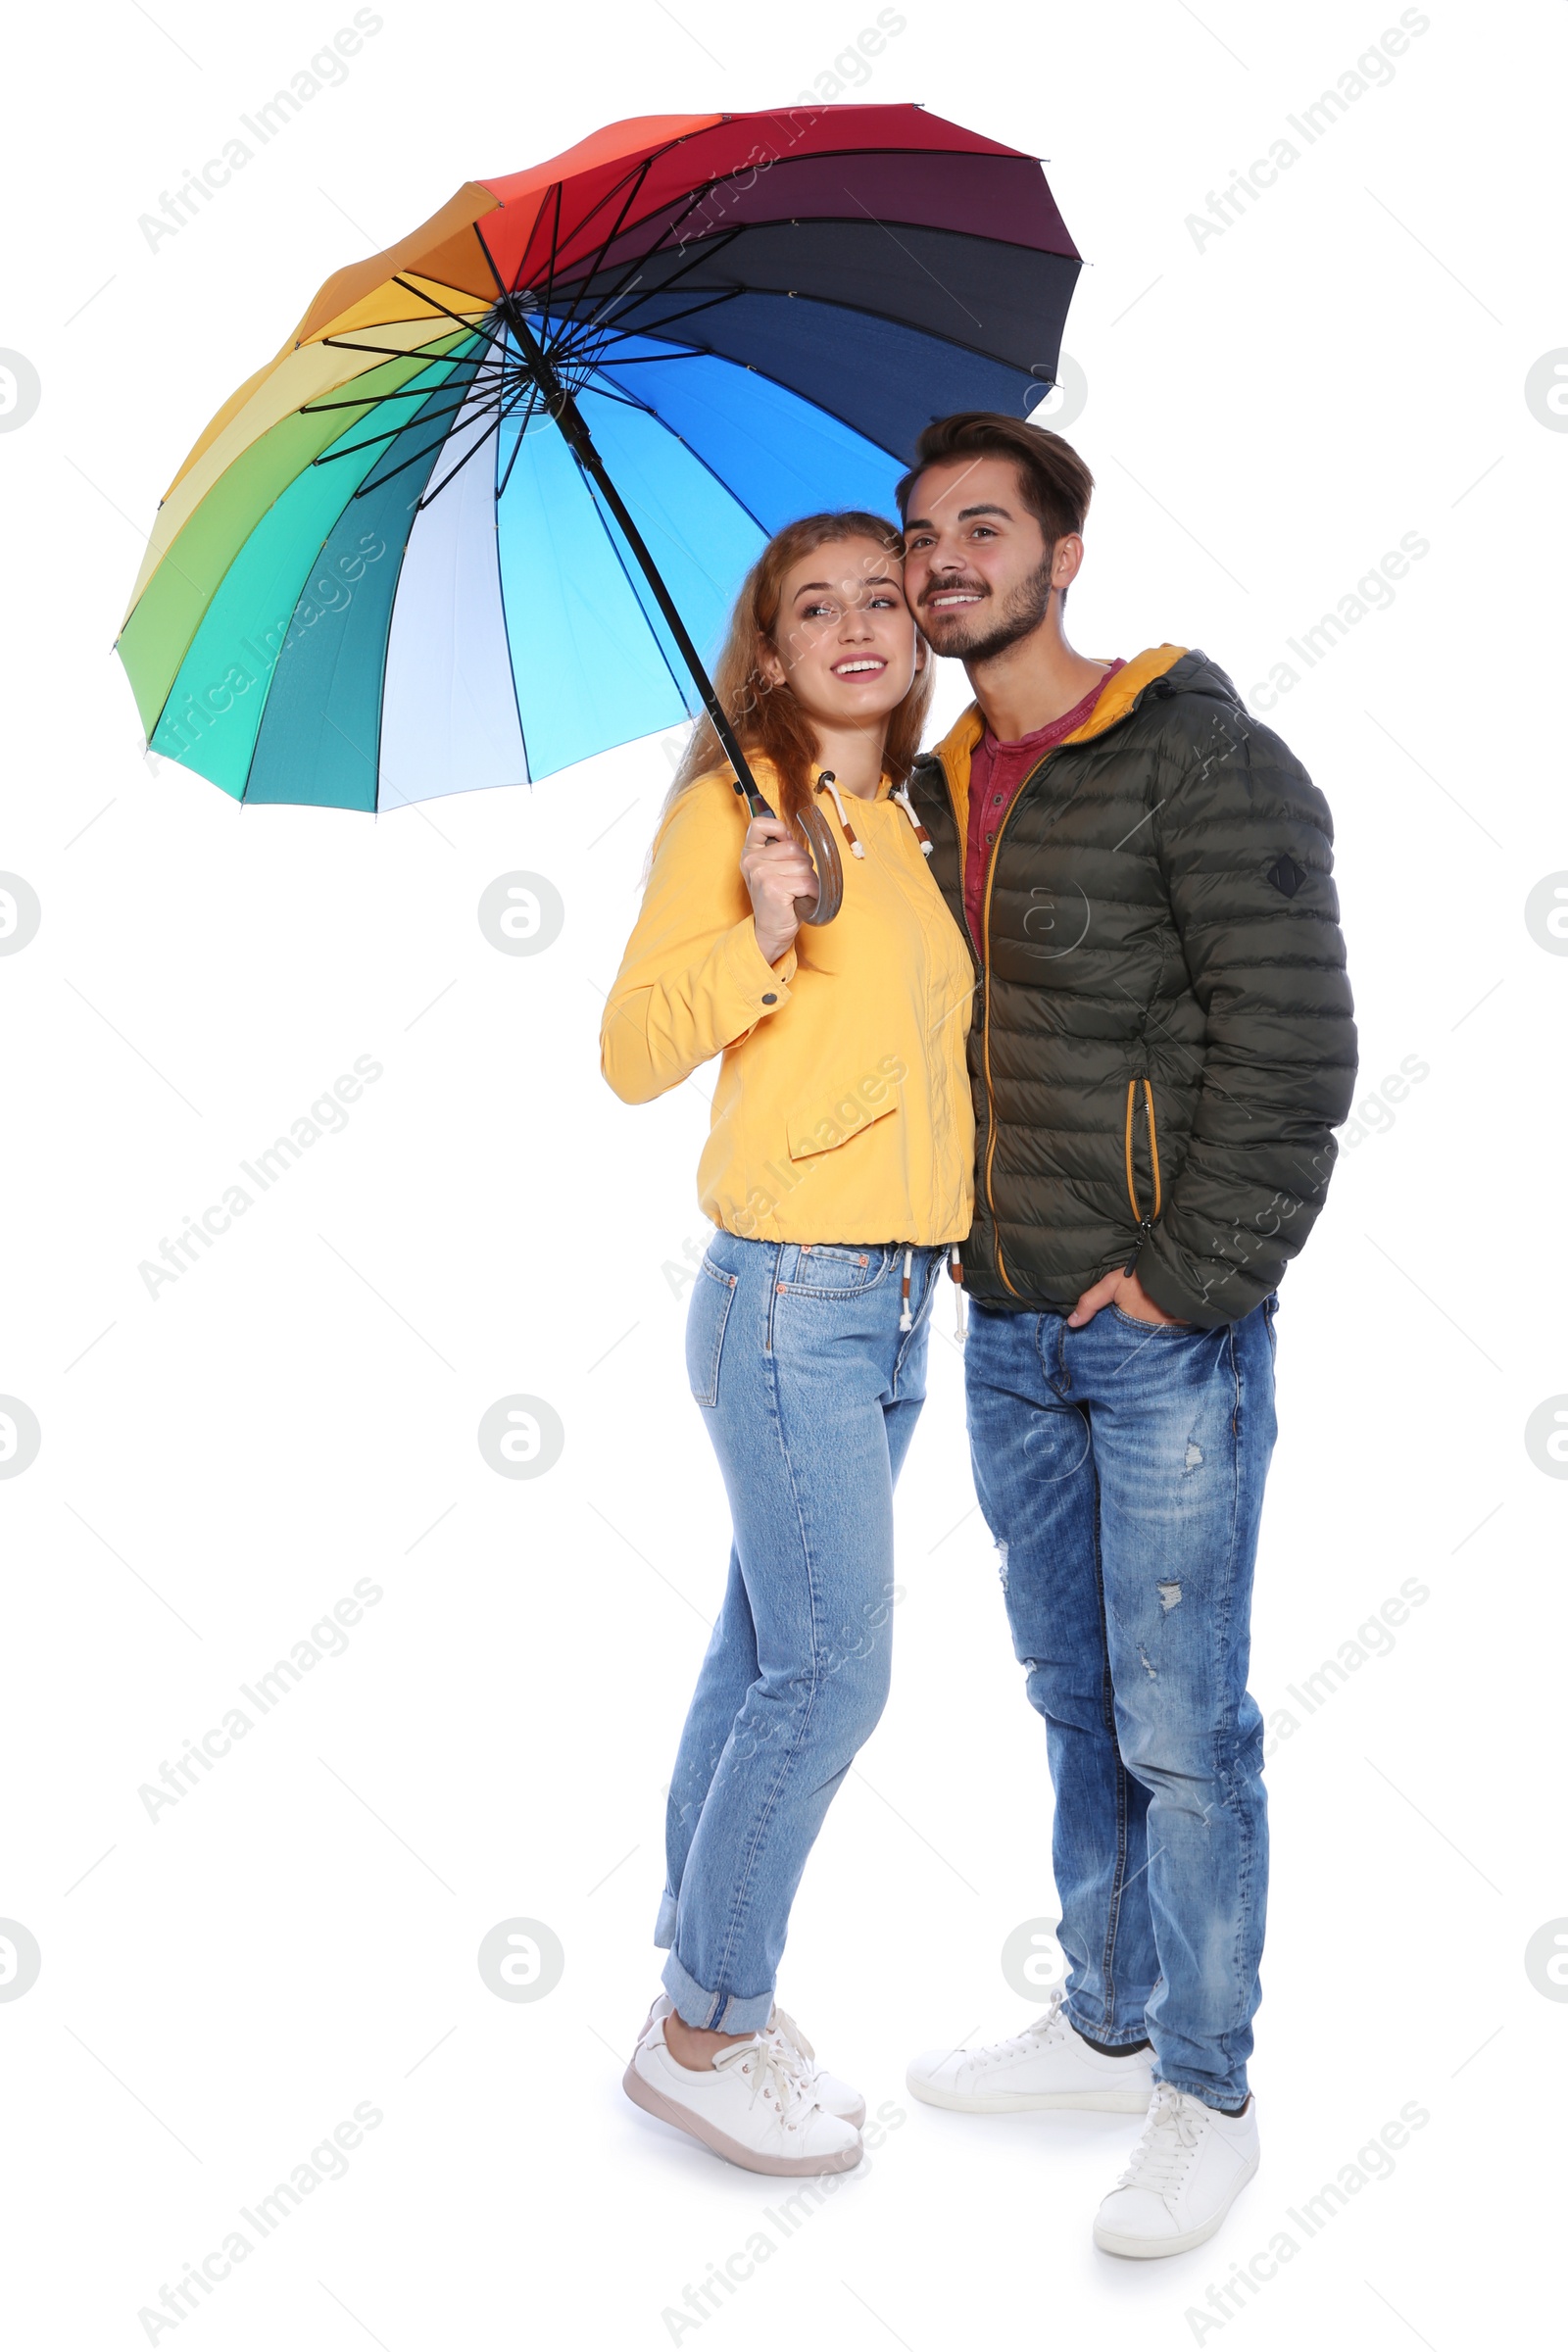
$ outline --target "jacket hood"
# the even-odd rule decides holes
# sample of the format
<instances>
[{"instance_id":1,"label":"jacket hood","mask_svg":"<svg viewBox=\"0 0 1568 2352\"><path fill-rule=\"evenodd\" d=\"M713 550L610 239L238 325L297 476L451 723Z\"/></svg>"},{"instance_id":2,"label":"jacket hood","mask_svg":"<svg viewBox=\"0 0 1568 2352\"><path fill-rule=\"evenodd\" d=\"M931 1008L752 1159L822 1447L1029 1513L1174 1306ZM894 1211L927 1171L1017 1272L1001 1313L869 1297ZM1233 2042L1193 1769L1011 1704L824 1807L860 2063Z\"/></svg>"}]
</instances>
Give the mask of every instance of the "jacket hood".
<instances>
[{"instance_id":1,"label":"jacket hood","mask_svg":"<svg viewBox=\"0 0 1568 2352\"><path fill-rule=\"evenodd\" d=\"M1181 689L1212 693L1234 701L1234 688L1202 653L1166 643L1138 654L1107 681L1087 722L1062 740L1065 745L1090 741L1124 717L1147 687L1168 674ZM960 842L966 835L970 762L985 729L978 704L972 702L934 751L946 771L951 786Z\"/></svg>"}]
</instances>

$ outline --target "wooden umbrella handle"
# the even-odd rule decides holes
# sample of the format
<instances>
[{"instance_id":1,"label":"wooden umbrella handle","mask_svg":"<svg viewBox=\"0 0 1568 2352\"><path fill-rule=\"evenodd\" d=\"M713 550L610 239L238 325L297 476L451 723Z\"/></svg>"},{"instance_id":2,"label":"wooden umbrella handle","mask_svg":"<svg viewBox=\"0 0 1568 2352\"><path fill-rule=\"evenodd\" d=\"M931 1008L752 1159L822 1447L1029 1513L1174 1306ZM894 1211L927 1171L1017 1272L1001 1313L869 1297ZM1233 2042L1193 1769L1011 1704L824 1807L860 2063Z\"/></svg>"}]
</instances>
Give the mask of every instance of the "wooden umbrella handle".
<instances>
[{"instance_id":1,"label":"wooden umbrella handle","mask_svg":"<svg viewBox=\"0 0 1568 2352\"><path fill-rule=\"evenodd\" d=\"M796 897L795 913L803 924L817 927L833 921L842 906L844 883L842 864L834 836L819 808L808 804L796 821L804 835L819 881L815 898Z\"/></svg>"}]
</instances>

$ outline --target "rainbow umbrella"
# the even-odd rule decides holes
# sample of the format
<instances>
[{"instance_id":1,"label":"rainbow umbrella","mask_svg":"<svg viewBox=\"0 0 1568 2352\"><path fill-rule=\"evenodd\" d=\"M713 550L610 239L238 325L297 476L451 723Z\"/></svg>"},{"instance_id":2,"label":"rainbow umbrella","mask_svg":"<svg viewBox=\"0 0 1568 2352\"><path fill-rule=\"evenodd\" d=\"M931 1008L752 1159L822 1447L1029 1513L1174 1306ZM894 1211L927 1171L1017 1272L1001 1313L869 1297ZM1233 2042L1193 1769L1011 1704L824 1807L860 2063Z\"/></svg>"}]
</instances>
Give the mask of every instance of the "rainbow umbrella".
<instances>
[{"instance_id":1,"label":"rainbow umbrella","mask_svg":"<svg viewBox=\"0 0 1568 2352\"><path fill-rule=\"evenodd\" d=\"M281 352L235 392L199 437L162 502L118 644L152 750L191 768L239 801L378 809L452 793L526 782L714 706L702 654L717 644L739 581L769 534L801 512L845 505L886 511L918 430L932 416L966 407L1024 414L1052 383L1078 260L1036 159L904 105L629 120L516 176L466 184L418 230L325 282ZM719 726L755 808L759 803L726 724Z\"/></svg>"}]
</instances>

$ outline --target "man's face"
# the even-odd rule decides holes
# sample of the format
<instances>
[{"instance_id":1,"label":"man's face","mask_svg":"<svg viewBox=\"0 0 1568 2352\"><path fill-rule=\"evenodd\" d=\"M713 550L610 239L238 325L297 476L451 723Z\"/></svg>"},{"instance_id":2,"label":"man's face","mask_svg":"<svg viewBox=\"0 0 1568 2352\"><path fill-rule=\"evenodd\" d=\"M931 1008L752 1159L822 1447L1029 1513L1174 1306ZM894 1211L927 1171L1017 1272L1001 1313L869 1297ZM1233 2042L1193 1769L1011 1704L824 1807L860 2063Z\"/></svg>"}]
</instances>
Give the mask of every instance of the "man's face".
<instances>
[{"instance_id":1,"label":"man's face","mask_svg":"<svg viewBox=\"0 0 1568 2352\"><path fill-rule=\"evenodd\" d=\"M1022 499L1015 466L1004 457L981 456L949 460L924 468L911 493L906 525L905 589L922 631L938 653L971 662L985 660L1032 632L1046 615L1052 587L1064 588L1081 562L1082 542L1074 534L1048 547L1040 523Z\"/></svg>"}]
</instances>

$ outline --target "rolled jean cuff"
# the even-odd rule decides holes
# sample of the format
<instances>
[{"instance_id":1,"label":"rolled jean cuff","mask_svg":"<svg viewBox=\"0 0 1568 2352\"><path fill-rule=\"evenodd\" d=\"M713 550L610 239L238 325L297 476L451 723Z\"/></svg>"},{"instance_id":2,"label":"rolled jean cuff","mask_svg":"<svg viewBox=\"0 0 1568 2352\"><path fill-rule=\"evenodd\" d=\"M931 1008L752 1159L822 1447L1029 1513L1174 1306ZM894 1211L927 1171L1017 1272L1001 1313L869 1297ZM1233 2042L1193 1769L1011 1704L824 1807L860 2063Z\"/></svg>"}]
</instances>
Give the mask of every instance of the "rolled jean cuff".
<instances>
[{"instance_id":1,"label":"rolled jean cuff","mask_svg":"<svg viewBox=\"0 0 1568 2352\"><path fill-rule=\"evenodd\" d=\"M662 1973L662 1983L683 2022L695 2030L733 2034L760 2033L766 2025L774 2004L772 1992L745 1998L716 1994L698 1984L670 1948Z\"/></svg>"},{"instance_id":2,"label":"rolled jean cuff","mask_svg":"<svg viewBox=\"0 0 1568 2352\"><path fill-rule=\"evenodd\" d=\"M1245 2068L1240 2069L1230 2084L1222 2085L1213 2081L1168 2074L1162 2071L1156 2059L1152 2072L1153 2082L1167 2083L1171 2088L1197 2098L1207 2106L1218 2109L1235 2109L1244 2106L1250 2094Z\"/></svg>"},{"instance_id":3,"label":"rolled jean cuff","mask_svg":"<svg viewBox=\"0 0 1568 2352\"><path fill-rule=\"evenodd\" d=\"M1083 2038L1102 2046L1116 2047L1147 2042L1150 2038L1148 2027L1141 2016L1137 2022L1115 2030L1086 2023L1074 2010L1070 2000L1065 2005L1068 2025Z\"/></svg>"}]
</instances>

